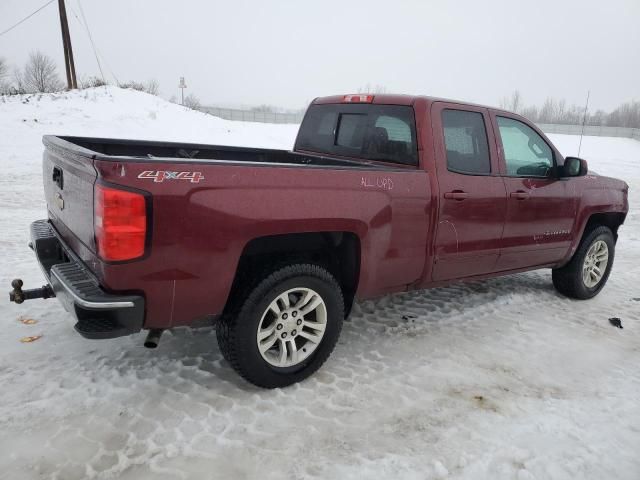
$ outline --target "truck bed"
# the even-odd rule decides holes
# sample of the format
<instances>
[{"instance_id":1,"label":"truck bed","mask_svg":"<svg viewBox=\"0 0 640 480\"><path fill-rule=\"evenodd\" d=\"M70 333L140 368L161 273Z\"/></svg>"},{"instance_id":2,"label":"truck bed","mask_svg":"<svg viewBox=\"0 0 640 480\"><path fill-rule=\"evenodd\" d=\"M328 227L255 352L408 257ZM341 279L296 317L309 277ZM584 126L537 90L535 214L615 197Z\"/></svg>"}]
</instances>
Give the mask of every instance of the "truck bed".
<instances>
[{"instance_id":1,"label":"truck bed","mask_svg":"<svg viewBox=\"0 0 640 480\"><path fill-rule=\"evenodd\" d=\"M74 153L97 160L136 161L140 162L159 161L174 163L215 163L220 162L240 164L245 163L255 164L294 165L340 168L352 168L366 166L367 169L397 169L395 167L364 160L353 160L301 153L284 150L214 145L135 140L65 136L45 136L43 140L46 146L57 146Z\"/></svg>"},{"instance_id":2,"label":"truck bed","mask_svg":"<svg viewBox=\"0 0 640 480\"><path fill-rule=\"evenodd\" d=\"M145 295L145 328L189 325L193 321L223 310L243 252L250 251L256 241L269 243L293 235L303 235L293 242L291 248L302 248L316 231L338 243L345 235L360 238L363 262L358 265L359 293L367 298L385 293L417 280L425 268L425 245L432 218L430 207L431 186L426 172L416 166L386 164L368 160L358 161L327 156L276 150L179 143L92 138L45 136L44 141L43 175L49 221L57 237L68 247L108 294ZM97 253L95 230L95 185L101 185L144 195L147 200L148 230L144 257L130 261L104 261Z\"/></svg>"}]
</instances>

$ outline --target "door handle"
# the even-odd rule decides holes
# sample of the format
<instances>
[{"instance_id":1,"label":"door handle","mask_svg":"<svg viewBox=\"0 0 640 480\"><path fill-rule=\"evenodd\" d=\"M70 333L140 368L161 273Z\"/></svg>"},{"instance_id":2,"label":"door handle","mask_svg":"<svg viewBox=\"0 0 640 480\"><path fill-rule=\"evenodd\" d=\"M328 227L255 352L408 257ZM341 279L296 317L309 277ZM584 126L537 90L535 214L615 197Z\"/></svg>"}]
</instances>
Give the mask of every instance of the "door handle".
<instances>
[{"instance_id":1,"label":"door handle","mask_svg":"<svg viewBox=\"0 0 640 480\"><path fill-rule=\"evenodd\" d=\"M469 194L463 191L459 190L455 190L451 192L445 192L444 194L444 198L447 199L454 199L460 201L467 199L469 196Z\"/></svg>"},{"instance_id":2,"label":"door handle","mask_svg":"<svg viewBox=\"0 0 640 480\"><path fill-rule=\"evenodd\" d=\"M519 200L527 200L525 199L529 198L530 194L527 192L519 190L519 191L512 192L510 193L510 197L515 198Z\"/></svg>"}]
</instances>

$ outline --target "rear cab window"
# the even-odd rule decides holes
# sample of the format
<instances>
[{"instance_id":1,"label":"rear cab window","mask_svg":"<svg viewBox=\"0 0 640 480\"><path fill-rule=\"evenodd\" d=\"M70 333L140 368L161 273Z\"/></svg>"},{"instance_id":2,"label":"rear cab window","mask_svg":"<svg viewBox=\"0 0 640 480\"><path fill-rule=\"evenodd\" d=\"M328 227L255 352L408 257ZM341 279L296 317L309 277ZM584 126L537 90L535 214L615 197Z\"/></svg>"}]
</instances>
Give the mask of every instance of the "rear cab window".
<instances>
[{"instance_id":1,"label":"rear cab window","mask_svg":"<svg viewBox=\"0 0 640 480\"><path fill-rule=\"evenodd\" d=\"M418 159L414 111L411 106L363 104L323 104L310 106L301 126L295 146L295 150L303 150L323 154L352 157L408 165L418 165Z\"/></svg>"}]
</instances>

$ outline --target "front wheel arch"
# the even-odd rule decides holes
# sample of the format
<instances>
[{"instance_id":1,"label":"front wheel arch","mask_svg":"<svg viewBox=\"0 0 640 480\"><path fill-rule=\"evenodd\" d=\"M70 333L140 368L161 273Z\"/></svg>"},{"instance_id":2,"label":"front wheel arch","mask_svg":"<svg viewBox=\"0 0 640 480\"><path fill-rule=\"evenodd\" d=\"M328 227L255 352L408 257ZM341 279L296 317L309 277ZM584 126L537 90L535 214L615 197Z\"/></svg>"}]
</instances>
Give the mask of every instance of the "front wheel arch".
<instances>
[{"instance_id":1,"label":"front wheel arch","mask_svg":"<svg viewBox=\"0 0 640 480\"><path fill-rule=\"evenodd\" d=\"M615 239L611 230L606 226L601 225L591 229L584 234L576 251L567 264L561 267L552 270L552 278L554 286L560 293L571 298L580 299L588 299L593 297L599 293L604 287L608 279L612 268L615 255ZM607 247L608 257L605 271L595 287L586 285L583 276L583 272L585 265L585 260L591 247L598 241L606 242Z\"/></svg>"},{"instance_id":2,"label":"front wheel arch","mask_svg":"<svg viewBox=\"0 0 640 480\"><path fill-rule=\"evenodd\" d=\"M594 213L589 216L584 228L582 238L596 228L604 226L610 229L616 243L618 236L618 229L624 222L627 213L617 212L602 212L600 213Z\"/></svg>"}]
</instances>

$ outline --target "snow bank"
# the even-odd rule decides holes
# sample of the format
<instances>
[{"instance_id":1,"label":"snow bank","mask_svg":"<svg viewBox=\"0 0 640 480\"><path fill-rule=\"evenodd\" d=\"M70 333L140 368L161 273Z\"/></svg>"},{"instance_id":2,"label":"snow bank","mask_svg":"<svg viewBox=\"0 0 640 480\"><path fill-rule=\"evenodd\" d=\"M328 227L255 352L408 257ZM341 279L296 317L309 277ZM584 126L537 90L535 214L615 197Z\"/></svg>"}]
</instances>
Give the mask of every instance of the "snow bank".
<instances>
[{"instance_id":1,"label":"snow bank","mask_svg":"<svg viewBox=\"0 0 640 480\"><path fill-rule=\"evenodd\" d=\"M2 120L2 135L29 137L28 133L74 135L112 137L234 145L261 146L268 148L290 148L298 126L231 122L168 102L156 96L136 91L108 86L53 94L41 94L14 96L0 96L0 113Z\"/></svg>"},{"instance_id":2,"label":"snow bank","mask_svg":"<svg viewBox=\"0 0 640 480\"><path fill-rule=\"evenodd\" d=\"M89 478L164 479L236 478L437 479L640 479L640 326L640 220L636 192L640 187L640 141L586 137L581 152L595 170L620 176L632 185L632 211L620 235L615 266L607 288L590 302L570 301L554 292L547 270L421 292L399 294L357 306L330 361L313 378L285 390L261 391L243 382L222 359L212 329L169 331L155 352L142 348L143 335L107 341L87 341L76 335L67 316L56 301L36 301L20 306L0 302L0 479L50 478L68 480ZM28 223L45 216L40 173L41 134L53 133L234 144L290 148L296 127L228 122L185 109L141 93L109 88L53 95L0 99L0 247L0 286L7 291L10 279L19 273L31 285L40 285L43 279L26 245ZM565 154L575 154L577 137L551 135ZM623 331L609 326L608 317L622 317ZM18 340L26 335L44 335L34 343L24 344ZM38 322L29 326L18 320L27 318Z\"/></svg>"}]
</instances>

